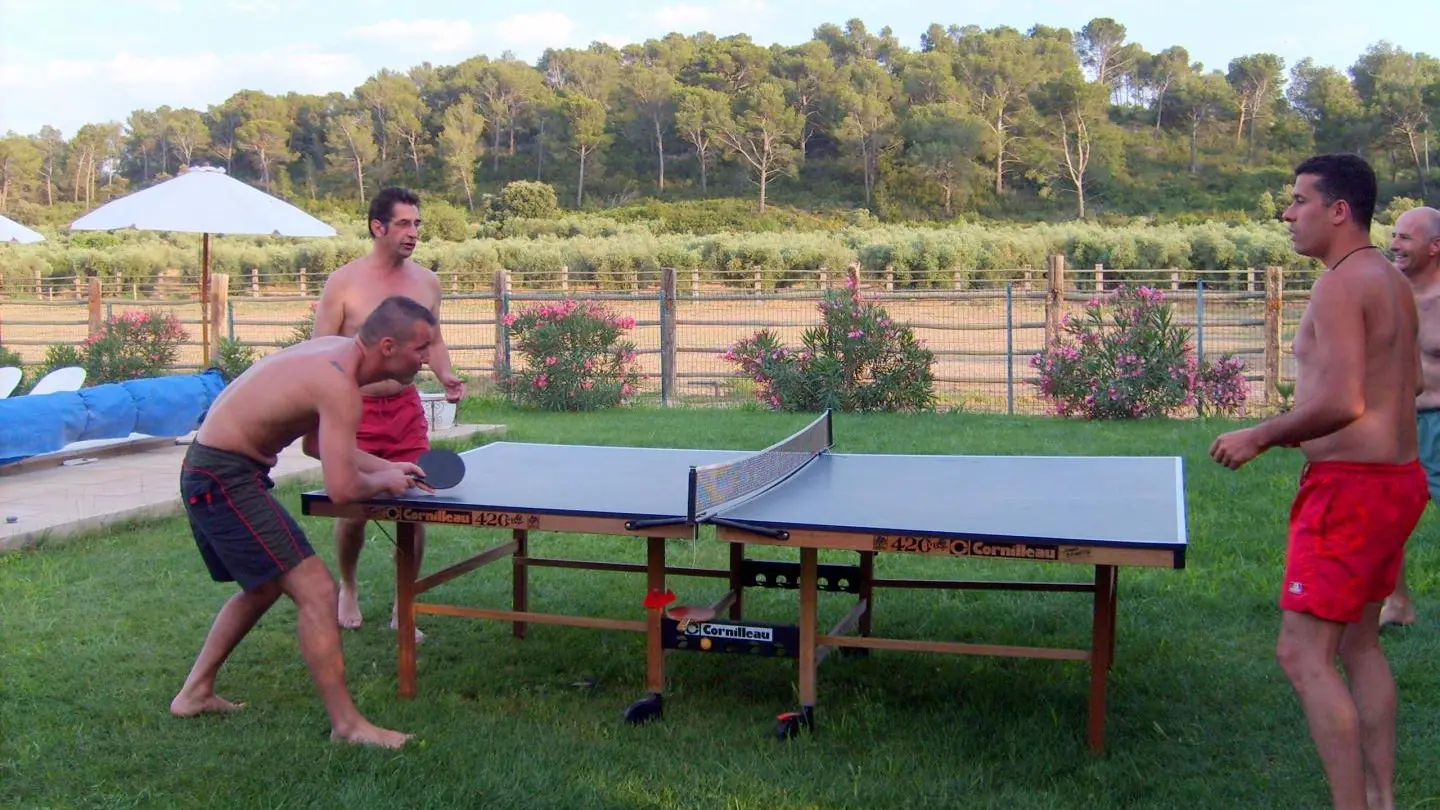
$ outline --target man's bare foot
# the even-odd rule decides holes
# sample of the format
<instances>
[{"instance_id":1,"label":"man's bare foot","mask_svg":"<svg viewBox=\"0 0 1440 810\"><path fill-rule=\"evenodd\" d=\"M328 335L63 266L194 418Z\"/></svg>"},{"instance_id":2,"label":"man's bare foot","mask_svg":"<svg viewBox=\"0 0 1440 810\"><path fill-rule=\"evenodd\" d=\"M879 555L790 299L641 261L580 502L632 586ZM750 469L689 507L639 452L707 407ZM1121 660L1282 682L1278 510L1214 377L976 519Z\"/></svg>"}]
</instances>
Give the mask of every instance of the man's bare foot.
<instances>
[{"instance_id":1,"label":"man's bare foot","mask_svg":"<svg viewBox=\"0 0 1440 810\"><path fill-rule=\"evenodd\" d=\"M411 739L412 735L380 728L366 721L361 721L353 728L348 731L332 730L331 741L377 746L394 749L401 748Z\"/></svg>"},{"instance_id":2,"label":"man's bare foot","mask_svg":"<svg viewBox=\"0 0 1440 810\"><path fill-rule=\"evenodd\" d=\"M170 712L177 717L191 717L211 713L221 714L239 711L244 708L245 703L234 703L213 694L198 696L187 695L182 692L173 699L170 705Z\"/></svg>"},{"instance_id":3,"label":"man's bare foot","mask_svg":"<svg viewBox=\"0 0 1440 810\"><path fill-rule=\"evenodd\" d=\"M1413 625L1417 619L1413 603L1407 600L1387 600L1383 606L1379 618L1380 626L1393 625Z\"/></svg>"},{"instance_id":4,"label":"man's bare foot","mask_svg":"<svg viewBox=\"0 0 1440 810\"><path fill-rule=\"evenodd\" d=\"M347 588L343 583L339 586L338 595L338 622L340 627L347 629L357 629L362 626L363 618L358 602L358 596L354 590Z\"/></svg>"},{"instance_id":5,"label":"man's bare foot","mask_svg":"<svg viewBox=\"0 0 1440 810\"><path fill-rule=\"evenodd\" d=\"M415 640L417 644L422 643L426 637L424 633L417 627L415 631ZM398 617L392 614L390 625L390 629L393 631L398 630Z\"/></svg>"}]
</instances>

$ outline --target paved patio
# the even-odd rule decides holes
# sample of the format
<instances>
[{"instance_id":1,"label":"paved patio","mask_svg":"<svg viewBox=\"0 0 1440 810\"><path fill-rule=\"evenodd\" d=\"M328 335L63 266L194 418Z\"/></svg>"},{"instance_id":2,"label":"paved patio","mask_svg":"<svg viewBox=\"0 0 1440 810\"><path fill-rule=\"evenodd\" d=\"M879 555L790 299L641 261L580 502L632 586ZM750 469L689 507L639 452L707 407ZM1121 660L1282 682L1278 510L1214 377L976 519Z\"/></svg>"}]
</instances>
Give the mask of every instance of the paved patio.
<instances>
[{"instance_id":1,"label":"paved patio","mask_svg":"<svg viewBox=\"0 0 1440 810\"><path fill-rule=\"evenodd\" d=\"M117 442L96 443L25 461L0 478L0 551L11 550L131 520L168 516L182 511L178 492L180 463L189 445L189 436L178 439L148 438ZM320 462L303 454L298 441L281 453L271 478L279 485L292 482L317 483L321 480ZM432 433L432 441L490 434L495 438L504 435L504 425L459 425Z\"/></svg>"}]
</instances>

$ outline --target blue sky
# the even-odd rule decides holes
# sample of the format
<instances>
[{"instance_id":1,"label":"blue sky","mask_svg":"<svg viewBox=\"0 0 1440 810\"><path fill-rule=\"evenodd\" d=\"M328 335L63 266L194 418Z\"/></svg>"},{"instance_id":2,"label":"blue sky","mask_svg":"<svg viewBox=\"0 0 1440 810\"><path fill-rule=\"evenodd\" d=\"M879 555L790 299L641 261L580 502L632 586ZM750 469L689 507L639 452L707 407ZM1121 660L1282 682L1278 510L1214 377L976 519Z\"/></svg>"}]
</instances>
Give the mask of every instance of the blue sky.
<instances>
[{"instance_id":1,"label":"blue sky","mask_svg":"<svg viewBox=\"0 0 1440 810\"><path fill-rule=\"evenodd\" d=\"M1344 70L1370 45L1383 39L1408 50L1437 54L1435 0L1391 0L1372 4L1323 0L1301 3L1257 3L1227 0L1158 3L1133 0L974 0L965 4L908 0L674 0L654 2L427 0L409 3L379 0L0 0L0 132L36 133L43 123L58 127L68 139L82 123L126 119L131 111L165 105L202 109L246 88L274 93L350 91L382 67L403 70L418 63L453 64L479 52L495 56L507 49L531 63L548 47L582 46L597 40L620 44L679 32L748 33L759 43L797 44L809 39L817 25L859 17L876 34L888 24L901 42L913 49L930 23L1028 28L1035 24L1078 29L1093 17L1110 16L1127 27L1129 39L1154 52L1178 43L1211 69L1247 53L1272 52L1283 56L1288 67L1306 56Z\"/></svg>"}]
</instances>

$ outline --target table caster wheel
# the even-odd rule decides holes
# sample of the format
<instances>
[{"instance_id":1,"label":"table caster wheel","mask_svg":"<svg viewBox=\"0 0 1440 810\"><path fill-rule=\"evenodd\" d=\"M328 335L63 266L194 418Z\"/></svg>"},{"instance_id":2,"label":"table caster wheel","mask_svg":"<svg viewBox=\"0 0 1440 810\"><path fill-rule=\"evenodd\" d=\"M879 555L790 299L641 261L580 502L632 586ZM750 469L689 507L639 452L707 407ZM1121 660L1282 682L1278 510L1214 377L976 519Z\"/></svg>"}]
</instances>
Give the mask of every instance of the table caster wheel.
<instances>
[{"instance_id":1,"label":"table caster wheel","mask_svg":"<svg viewBox=\"0 0 1440 810\"><path fill-rule=\"evenodd\" d=\"M661 717L663 713L662 695L654 694L634 702L625 710L624 717L627 723L636 724L648 722Z\"/></svg>"},{"instance_id":2,"label":"table caster wheel","mask_svg":"<svg viewBox=\"0 0 1440 810\"><path fill-rule=\"evenodd\" d=\"M778 716L775 731L776 738L782 741L787 741L794 738L802 728L808 730L812 728L813 720L813 709L806 708L799 712L787 712Z\"/></svg>"}]
</instances>

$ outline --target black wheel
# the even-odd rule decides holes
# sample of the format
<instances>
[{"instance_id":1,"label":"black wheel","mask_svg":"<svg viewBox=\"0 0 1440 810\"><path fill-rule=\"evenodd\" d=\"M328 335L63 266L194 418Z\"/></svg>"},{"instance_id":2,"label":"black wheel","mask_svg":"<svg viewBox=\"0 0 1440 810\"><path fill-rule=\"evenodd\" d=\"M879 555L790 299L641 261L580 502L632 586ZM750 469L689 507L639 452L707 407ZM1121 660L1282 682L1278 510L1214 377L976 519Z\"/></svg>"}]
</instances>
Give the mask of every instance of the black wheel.
<instances>
[{"instance_id":1,"label":"black wheel","mask_svg":"<svg viewBox=\"0 0 1440 810\"><path fill-rule=\"evenodd\" d=\"M776 738L781 741L787 741L794 738L803 729L810 730L813 726L813 709L806 708L799 712L787 712L778 716L775 731Z\"/></svg>"},{"instance_id":2,"label":"black wheel","mask_svg":"<svg viewBox=\"0 0 1440 810\"><path fill-rule=\"evenodd\" d=\"M663 713L662 695L652 694L633 703L625 710L624 715L626 722L633 724L645 723L661 717Z\"/></svg>"}]
</instances>

